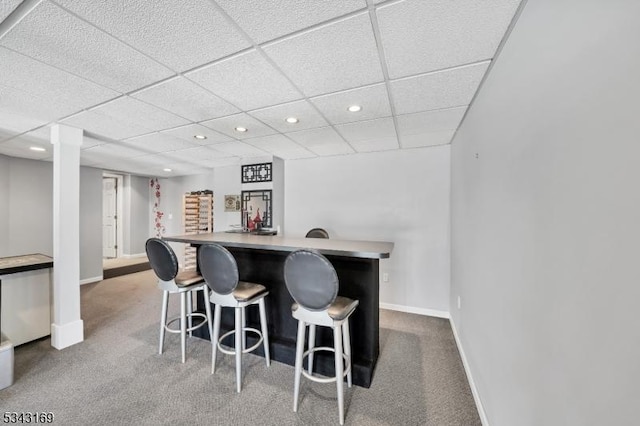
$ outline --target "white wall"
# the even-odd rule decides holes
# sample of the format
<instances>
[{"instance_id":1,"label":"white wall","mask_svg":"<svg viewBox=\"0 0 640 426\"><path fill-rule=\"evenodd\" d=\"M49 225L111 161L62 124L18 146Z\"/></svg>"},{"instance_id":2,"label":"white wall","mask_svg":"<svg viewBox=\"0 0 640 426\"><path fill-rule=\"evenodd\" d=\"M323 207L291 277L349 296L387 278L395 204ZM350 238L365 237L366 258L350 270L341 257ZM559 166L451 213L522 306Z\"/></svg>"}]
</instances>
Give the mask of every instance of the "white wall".
<instances>
[{"instance_id":1,"label":"white wall","mask_svg":"<svg viewBox=\"0 0 640 426\"><path fill-rule=\"evenodd\" d=\"M640 156L638 108L640 76L640 2L623 1L529 1L452 145L452 271L451 314L490 425L629 425L638 423L637 403L640 399L640 323L637 306L640 295L640 270L638 263L640 232ZM461 311L455 308L457 295L462 297Z\"/></svg>"},{"instance_id":2,"label":"white wall","mask_svg":"<svg viewBox=\"0 0 640 426\"><path fill-rule=\"evenodd\" d=\"M52 163L12 157L0 156L0 243L0 256L10 256L37 252L52 256L53 232ZM81 280L102 276L102 250L101 171L89 168L80 167L80 244L81 248L80 275Z\"/></svg>"},{"instance_id":3,"label":"white wall","mask_svg":"<svg viewBox=\"0 0 640 426\"><path fill-rule=\"evenodd\" d=\"M285 179L285 201L286 235L303 237L309 229L316 227L326 228L332 238L352 240L373 240L394 242L395 246L390 258L381 262L381 273L389 272L389 282L380 284L380 299L382 303L396 305L424 313L445 315L449 309L449 190L450 150L449 145L429 148L287 161Z\"/></svg>"},{"instance_id":4,"label":"white wall","mask_svg":"<svg viewBox=\"0 0 640 426\"><path fill-rule=\"evenodd\" d=\"M52 192L52 186L53 170L52 163L18 158L10 158L9 165L10 174L9 183L9 250L12 255L19 255L31 253L40 253L52 256L53 239L52 228L53 224L52 207L53 203Z\"/></svg>"},{"instance_id":5,"label":"white wall","mask_svg":"<svg viewBox=\"0 0 640 426\"><path fill-rule=\"evenodd\" d=\"M79 187L80 195L79 215L80 225L79 241L80 247L80 274L81 280L95 278L99 278L103 275L102 254L102 176L102 170L86 167L80 167L80 183Z\"/></svg>"},{"instance_id":6,"label":"white wall","mask_svg":"<svg viewBox=\"0 0 640 426\"><path fill-rule=\"evenodd\" d=\"M9 247L9 209L8 207L10 199L9 192L10 185L9 187L10 176L9 165L10 158L0 154L0 257L10 256L11 254Z\"/></svg>"},{"instance_id":7,"label":"white wall","mask_svg":"<svg viewBox=\"0 0 640 426\"><path fill-rule=\"evenodd\" d=\"M123 222L124 230L123 255L139 255L145 253L145 243L149 236L149 208L150 192L149 179L145 177L125 175L123 180L124 192L124 217Z\"/></svg>"}]
</instances>

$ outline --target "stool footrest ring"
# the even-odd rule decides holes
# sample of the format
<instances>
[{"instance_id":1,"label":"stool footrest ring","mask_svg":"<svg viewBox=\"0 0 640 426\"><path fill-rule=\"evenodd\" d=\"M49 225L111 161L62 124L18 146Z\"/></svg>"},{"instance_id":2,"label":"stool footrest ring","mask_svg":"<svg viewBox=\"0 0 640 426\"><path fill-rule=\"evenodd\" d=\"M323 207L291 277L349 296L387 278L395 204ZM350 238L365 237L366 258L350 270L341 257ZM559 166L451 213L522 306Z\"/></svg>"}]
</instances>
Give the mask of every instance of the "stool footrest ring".
<instances>
[{"instance_id":1,"label":"stool footrest ring","mask_svg":"<svg viewBox=\"0 0 640 426\"><path fill-rule=\"evenodd\" d=\"M336 382L337 378L335 376L331 377L323 377L315 375L308 373L304 367L301 371L302 375L311 380L315 382L322 383L329 383ZM303 362L308 355L317 351L329 351L335 353L335 349L332 347L315 347L308 350L303 353ZM342 356L345 361L346 365L343 372L343 379L351 370L351 366L350 357L343 352Z\"/></svg>"},{"instance_id":2,"label":"stool footrest ring","mask_svg":"<svg viewBox=\"0 0 640 426\"><path fill-rule=\"evenodd\" d=\"M261 331L257 329L249 327L244 327L243 331L247 332L251 332L255 334L259 337L258 341L254 345L249 348L245 348L241 353L247 353L251 352L256 349L262 344L263 340L263 336ZM223 339L231 335L235 334L235 329L224 334L218 339L217 346L219 350L223 353L230 355L235 355L235 349L232 350L223 348L221 343Z\"/></svg>"},{"instance_id":3,"label":"stool footrest ring","mask_svg":"<svg viewBox=\"0 0 640 426\"><path fill-rule=\"evenodd\" d=\"M197 324L186 328L186 332L190 332L197 329L201 327L207 323L207 318L205 314L197 312L186 315L187 318L201 318L202 320ZM176 317L167 322L164 327L167 332L172 333L180 333L181 331L179 328L177 329L170 328L170 325L174 322L180 320L180 317Z\"/></svg>"}]
</instances>

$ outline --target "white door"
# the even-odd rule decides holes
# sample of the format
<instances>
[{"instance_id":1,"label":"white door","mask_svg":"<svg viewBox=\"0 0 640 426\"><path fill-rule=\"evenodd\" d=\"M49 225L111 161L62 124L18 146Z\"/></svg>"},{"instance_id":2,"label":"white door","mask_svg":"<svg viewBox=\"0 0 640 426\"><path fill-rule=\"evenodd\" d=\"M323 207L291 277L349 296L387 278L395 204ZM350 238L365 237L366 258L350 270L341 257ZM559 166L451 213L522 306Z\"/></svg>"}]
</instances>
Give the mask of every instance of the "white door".
<instances>
[{"instance_id":1,"label":"white door","mask_svg":"<svg viewBox=\"0 0 640 426\"><path fill-rule=\"evenodd\" d=\"M115 258L117 255L117 228L116 224L117 214L117 178L105 177L103 180L103 257L110 258Z\"/></svg>"}]
</instances>

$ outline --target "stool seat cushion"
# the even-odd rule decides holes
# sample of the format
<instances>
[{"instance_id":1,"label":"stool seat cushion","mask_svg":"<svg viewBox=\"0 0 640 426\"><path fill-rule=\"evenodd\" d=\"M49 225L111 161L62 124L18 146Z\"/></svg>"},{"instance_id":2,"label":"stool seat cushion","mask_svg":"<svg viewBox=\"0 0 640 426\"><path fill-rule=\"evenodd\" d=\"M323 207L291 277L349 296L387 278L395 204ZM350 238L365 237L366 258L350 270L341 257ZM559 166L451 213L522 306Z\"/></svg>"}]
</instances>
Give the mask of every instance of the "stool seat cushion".
<instances>
[{"instance_id":1,"label":"stool seat cushion","mask_svg":"<svg viewBox=\"0 0 640 426\"><path fill-rule=\"evenodd\" d=\"M330 318L334 320L338 321L342 320L350 315L354 311L357 306L359 302L342 296L337 296L334 302L327 308L327 312ZM296 311L300 305L297 303L293 303L292 308L292 312Z\"/></svg>"},{"instance_id":2,"label":"stool seat cushion","mask_svg":"<svg viewBox=\"0 0 640 426\"><path fill-rule=\"evenodd\" d=\"M328 315L334 320L342 320L350 315L355 309L359 302L355 300L340 296L337 296L334 302L329 306L328 311Z\"/></svg>"},{"instance_id":3,"label":"stool seat cushion","mask_svg":"<svg viewBox=\"0 0 640 426\"><path fill-rule=\"evenodd\" d=\"M195 271L185 271L178 273L174 281L178 287L185 287L203 282L204 278Z\"/></svg>"},{"instance_id":4,"label":"stool seat cushion","mask_svg":"<svg viewBox=\"0 0 640 426\"><path fill-rule=\"evenodd\" d=\"M236 287L233 292L233 295L236 300L240 302L245 302L250 300L262 294L267 292L266 287L260 284L254 283L249 282L239 281Z\"/></svg>"}]
</instances>

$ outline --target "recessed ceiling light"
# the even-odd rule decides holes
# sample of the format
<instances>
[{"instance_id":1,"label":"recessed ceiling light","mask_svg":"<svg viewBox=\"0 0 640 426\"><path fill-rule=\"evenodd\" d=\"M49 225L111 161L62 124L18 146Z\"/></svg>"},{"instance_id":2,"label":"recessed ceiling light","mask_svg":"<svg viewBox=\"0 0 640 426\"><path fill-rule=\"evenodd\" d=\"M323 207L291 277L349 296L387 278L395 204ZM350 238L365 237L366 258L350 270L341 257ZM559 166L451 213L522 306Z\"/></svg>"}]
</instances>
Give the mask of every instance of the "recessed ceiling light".
<instances>
[{"instance_id":1,"label":"recessed ceiling light","mask_svg":"<svg viewBox=\"0 0 640 426\"><path fill-rule=\"evenodd\" d=\"M30 150L39 152L43 152L47 150L46 149L41 147L33 146L29 148L31 149Z\"/></svg>"},{"instance_id":2,"label":"recessed ceiling light","mask_svg":"<svg viewBox=\"0 0 640 426\"><path fill-rule=\"evenodd\" d=\"M248 130L247 128L243 127L235 127L235 130L239 132L247 132Z\"/></svg>"},{"instance_id":3,"label":"recessed ceiling light","mask_svg":"<svg viewBox=\"0 0 640 426\"><path fill-rule=\"evenodd\" d=\"M167 172L171 172L173 170L170 168L164 168L163 171Z\"/></svg>"},{"instance_id":4,"label":"recessed ceiling light","mask_svg":"<svg viewBox=\"0 0 640 426\"><path fill-rule=\"evenodd\" d=\"M363 108L359 105L352 105L347 108L347 110L350 112L358 112Z\"/></svg>"},{"instance_id":5,"label":"recessed ceiling light","mask_svg":"<svg viewBox=\"0 0 640 426\"><path fill-rule=\"evenodd\" d=\"M196 134L198 135L194 135L194 138L201 140L207 139L208 138L204 135Z\"/></svg>"},{"instance_id":6,"label":"recessed ceiling light","mask_svg":"<svg viewBox=\"0 0 640 426\"><path fill-rule=\"evenodd\" d=\"M286 122L290 124L295 124L299 122L299 120L295 117L289 117L285 119Z\"/></svg>"}]
</instances>

